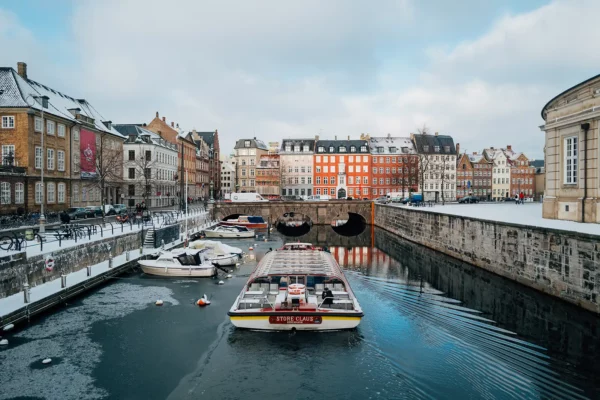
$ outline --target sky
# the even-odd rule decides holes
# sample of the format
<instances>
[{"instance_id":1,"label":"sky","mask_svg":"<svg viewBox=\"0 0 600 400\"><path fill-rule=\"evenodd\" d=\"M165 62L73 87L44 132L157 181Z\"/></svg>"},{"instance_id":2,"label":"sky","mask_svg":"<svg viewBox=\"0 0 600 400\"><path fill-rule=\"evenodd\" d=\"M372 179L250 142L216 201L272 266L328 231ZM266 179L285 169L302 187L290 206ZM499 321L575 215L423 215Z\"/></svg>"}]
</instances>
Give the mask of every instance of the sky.
<instances>
[{"instance_id":1,"label":"sky","mask_svg":"<svg viewBox=\"0 0 600 400\"><path fill-rule=\"evenodd\" d=\"M268 0L210 2L193 0L95 0L18 1L0 0L0 66L15 66L19 60L28 63L28 77L76 98L86 98L106 119L118 123L149 123L157 112L188 130L210 131L218 128L222 153L229 153L237 139L256 137L267 142L293 137L358 138L360 134L406 136L425 125L433 132L451 135L462 151L473 152L489 146L502 147L509 145L533 158L543 158L544 137L540 111L549 100L562 91L599 73L600 53L593 45L600 35L600 0L513 0L497 1L463 0L457 3L444 0L306 1L299 2Z\"/></svg>"}]
</instances>

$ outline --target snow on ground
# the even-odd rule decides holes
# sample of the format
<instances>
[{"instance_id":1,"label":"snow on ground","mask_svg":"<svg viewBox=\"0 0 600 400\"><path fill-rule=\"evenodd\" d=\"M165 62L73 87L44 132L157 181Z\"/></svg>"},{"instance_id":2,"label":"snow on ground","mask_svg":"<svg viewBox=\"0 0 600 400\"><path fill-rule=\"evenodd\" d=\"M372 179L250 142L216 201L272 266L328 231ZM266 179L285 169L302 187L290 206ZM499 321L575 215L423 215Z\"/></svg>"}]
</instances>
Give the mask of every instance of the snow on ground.
<instances>
[{"instance_id":1,"label":"snow on ground","mask_svg":"<svg viewBox=\"0 0 600 400\"><path fill-rule=\"evenodd\" d=\"M513 202L508 203L449 204L443 205L439 204L432 207L413 207L401 205L393 205L393 206L417 210L420 211L454 215L493 221L503 222L521 225L572 231L590 234L600 235L600 224L548 219L542 218L542 203L534 203L516 204Z\"/></svg>"}]
</instances>

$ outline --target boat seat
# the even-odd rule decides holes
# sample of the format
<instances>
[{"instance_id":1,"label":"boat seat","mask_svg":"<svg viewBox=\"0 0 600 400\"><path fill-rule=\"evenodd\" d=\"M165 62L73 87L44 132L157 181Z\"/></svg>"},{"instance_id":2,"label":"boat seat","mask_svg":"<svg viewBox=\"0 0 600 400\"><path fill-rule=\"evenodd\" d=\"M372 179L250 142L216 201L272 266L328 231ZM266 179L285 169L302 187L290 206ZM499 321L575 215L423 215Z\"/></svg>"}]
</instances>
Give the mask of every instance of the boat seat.
<instances>
[{"instance_id":1,"label":"boat seat","mask_svg":"<svg viewBox=\"0 0 600 400\"><path fill-rule=\"evenodd\" d=\"M258 308L258 309L262 308L261 299L241 299L238 305L238 309L253 309Z\"/></svg>"},{"instance_id":2,"label":"boat seat","mask_svg":"<svg viewBox=\"0 0 600 400\"><path fill-rule=\"evenodd\" d=\"M352 310L353 308L353 302L350 300L334 300L332 306L331 304L331 308L335 309Z\"/></svg>"},{"instance_id":3,"label":"boat seat","mask_svg":"<svg viewBox=\"0 0 600 400\"><path fill-rule=\"evenodd\" d=\"M260 290L262 290L264 292L269 292L269 286L271 286L267 283L261 283L260 286Z\"/></svg>"},{"instance_id":4,"label":"boat seat","mask_svg":"<svg viewBox=\"0 0 600 400\"><path fill-rule=\"evenodd\" d=\"M253 291L259 291L260 289L260 284L258 283L252 283L250 287L250 290Z\"/></svg>"},{"instance_id":5,"label":"boat seat","mask_svg":"<svg viewBox=\"0 0 600 400\"><path fill-rule=\"evenodd\" d=\"M344 285L340 283L337 283L333 285L333 291L344 291Z\"/></svg>"},{"instance_id":6,"label":"boat seat","mask_svg":"<svg viewBox=\"0 0 600 400\"><path fill-rule=\"evenodd\" d=\"M316 292L318 293L322 293L324 289L324 284L316 284L315 287Z\"/></svg>"}]
</instances>

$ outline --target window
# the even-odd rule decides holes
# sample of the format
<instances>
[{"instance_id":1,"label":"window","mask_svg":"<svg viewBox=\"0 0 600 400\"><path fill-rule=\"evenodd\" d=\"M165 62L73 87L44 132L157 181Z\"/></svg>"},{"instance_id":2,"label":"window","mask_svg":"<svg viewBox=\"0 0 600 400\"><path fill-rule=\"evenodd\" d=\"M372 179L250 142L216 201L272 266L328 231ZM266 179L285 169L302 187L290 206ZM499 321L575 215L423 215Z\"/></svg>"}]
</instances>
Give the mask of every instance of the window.
<instances>
[{"instance_id":1,"label":"window","mask_svg":"<svg viewBox=\"0 0 600 400\"><path fill-rule=\"evenodd\" d=\"M374 195L378 194L377 193L377 189L372 189L373 196Z\"/></svg>"},{"instance_id":2,"label":"window","mask_svg":"<svg viewBox=\"0 0 600 400\"><path fill-rule=\"evenodd\" d=\"M15 203L18 204L23 204L24 202L24 184L19 182L15 184Z\"/></svg>"},{"instance_id":3,"label":"window","mask_svg":"<svg viewBox=\"0 0 600 400\"><path fill-rule=\"evenodd\" d=\"M64 151L60 150L58 151L57 152L57 167L58 171L64 171L65 169L65 155Z\"/></svg>"},{"instance_id":4,"label":"window","mask_svg":"<svg viewBox=\"0 0 600 400\"><path fill-rule=\"evenodd\" d=\"M13 145L2 145L2 165L8 165L9 160L8 159L9 157L13 157L12 160L14 165L15 150L15 146Z\"/></svg>"},{"instance_id":5,"label":"window","mask_svg":"<svg viewBox=\"0 0 600 400\"><path fill-rule=\"evenodd\" d=\"M564 184L577 184L578 154L578 147L577 136L572 137L568 137L564 139L564 145L565 149L564 154Z\"/></svg>"},{"instance_id":6,"label":"window","mask_svg":"<svg viewBox=\"0 0 600 400\"><path fill-rule=\"evenodd\" d=\"M150 161L152 160L151 156L151 152L150 150L146 150L145 153L145 159L146 161Z\"/></svg>"},{"instance_id":7,"label":"window","mask_svg":"<svg viewBox=\"0 0 600 400\"><path fill-rule=\"evenodd\" d=\"M316 184L321 184L321 178L320 177L316 177Z\"/></svg>"},{"instance_id":8,"label":"window","mask_svg":"<svg viewBox=\"0 0 600 400\"><path fill-rule=\"evenodd\" d=\"M331 177L330 179L330 183L333 185L335 185L335 177Z\"/></svg>"},{"instance_id":9,"label":"window","mask_svg":"<svg viewBox=\"0 0 600 400\"><path fill-rule=\"evenodd\" d=\"M47 170L54 170L55 154L53 153L55 153L53 149L47 149Z\"/></svg>"},{"instance_id":10,"label":"window","mask_svg":"<svg viewBox=\"0 0 600 400\"><path fill-rule=\"evenodd\" d=\"M48 120L47 122L46 131L47 135L54 135L55 133L55 122L53 121Z\"/></svg>"},{"instance_id":11,"label":"window","mask_svg":"<svg viewBox=\"0 0 600 400\"><path fill-rule=\"evenodd\" d=\"M307 179L307 183L310 184L312 184L312 177L308 177Z\"/></svg>"},{"instance_id":12,"label":"window","mask_svg":"<svg viewBox=\"0 0 600 400\"><path fill-rule=\"evenodd\" d=\"M303 152L309 152L309 145L303 145Z\"/></svg>"},{"instance_id":13,"label":"window","mask_svg":"<svg viewBox=\"0 0 600 400\"><path fill-rule=\"evenodd\" d=\"M13 116L3 116L2 119L2 128L5 129L11 129L15 127L15 117Z\"/></svg>"},{"instance_id":14,"label":"window","mask_svg":"<svg viewBox=\"0 0 600 400\"><path fill-rule=\"evenodd\" d=\"M65 137L66 128L64 124L58 124L58 136L61 137Z\"/></svg>"},{"instance_id":15,"label":"window","mask_svg":"<svg viewBox=\"0 0 600 400\"><path fill-rule=\"evenodd\" d=\"M322 167L318 166L316 168L316 173L320 173L321 172L321 168Z\"/></svg>"},{"instance_id":16,"label":"window","mask_svg":"<svg viewBox=\"0 0 600 400\"><path fill-rule=\"evenodd\" d=\"M318 146L317 151L322 153L323 152L325 151L323 146Z\"/></svg>"},{"instance_id":17,"label":"window","mask_svg":"<svg viewBox=\"0 0 600 400\"><path fill-rule=\"evenodd\" d=\"M363 178L363 182L365 185L368 184L368 177L366 176L364 177Z\"/></svg>"},{"instance_id":18,"label":"window","mask_svg":"<svg viewBox=\"0 0 600 400\"><path fill-rule=\"evenodd\" d=\"M0 182L0 204L10 204L11 202L11 187L10 183L6 182Z\"/></svg>"},{"instance_id":19,"label":"window","mask_svg":"<svg viewBox=\"0 0 600 400\"><path fill-rule=\"evenodd\" d=\"M320 195L321 194L321 190L322 189L318 188L316 190L316 195Z\"/></svg>"},{"instance_id":20,"label":"window","mask_svg":"<svg viewBox=\"0 0 600 400\"><path fill-rule=\"evenodd\" d=\"M250 140L246 140L245 142L244 140L244 147L249 148L250 148L251 144L251 141Z\"/></svg>"},{"instance_id":21,"label":"window","mask_svg":"<svg viewBox=\"0 0 600 400\"><path fill-rule=\"evenodd\" d=\"M72 196L73 202L79 202L79 188L77 184L73 184L72 187Z\"/></svg>"},{"instance_id":22,"label":"window","mask_svg":"<svg viewBox=\"0 0 600 400\"><path fill-rule=\"evenodd\" d=\"M329 157L327 156L323 156L323 161L324 163L328 163L329 161Z\"/></svg>"},{"instance_id":23,"label":"window","mask_svg":"<svg viewBox=\"0 0 600 400\"><path fill-rule=\"evenodd\" d=\"M380 167L379 169L379 173L382 174L383 174L384 170L383 167Z\"/></svg>"},{"instance_id":24,"label":"window","mask_svg":"<svg viewBox=\"0 0 600 400\"><path fill-rule=\"evenodd\" d=\"M354 171L354 166L350 165L348 168L350 173L353 173Z\"/></svg>"},{"instance_id":25,"label":"window","mask_svg":"<svg viewBox=\"0 0 600 400\"><path fill-rule=\"evenodd\" d=\"M37 169L41 169L42 167L42 148L40 147L35 147L35 168Z\"/></svg>"},{"instance_id":26,"label":"window","mask_svg":"<svg viewBox=\"0 0 600 400\"><path fill-rule=\"evenodd\" d=\"M135 150L129 150L128 153L128 160L130 161L134 161L135 159Z\"/></svg>"},{"instance_id":27,"label":"window","mask_svg":"<svg viewBox=\"0 0 600 400\"><path fill-rule=\"evenodd\" d=\"M42 128L43 124L42 123L42 119L38 117L35 117L34 122L34 128L35 132L42 132Z\"/></svg>"},{"instance_id":28,"label":"window","mask_svg":"<svg viewBox=\"0 0 600 400\"><path fill-rule=\"evenodd\" d=\"M37 204L41 204L43 200L43 187L41 182L36 182L35 187L35 203Z\"/></svg>"},{"instance_id":29,"label":"window","mask_svg":"<svg viewBox=\"0 0 600 400\"><path fill-rule=\"evenodd\" d=\"M390 173L390 169L388 166L386 169L386 174L389 174Z\"/></svg>"},{"instance_id":30,"label":"window","mask_svg":"<svg viewBox=\"0 0 600 400\"><path fill-rule=\"evenodd\" d=\"M312 167L311 166L307 166L307 173L312 173Z\"/></svg>"},{"instance_id":31,"label":"window","mask_svg":"<svg viewBox=\"0 0 600 400\"><path fill-rule=\"evenodd\" d=\"M375 185L377 184L377 178L373 178L372 180L372 184Z\"/></svg>"},{"instance_id":32,"label":"window","mask_svg":"<svg viewBox=\"0 0 600 400\"><path fill-rule=\"evenodd\" d=\"M58 193L58 203L63 204L65 203L65 185L64 183L60 183L57 185Z\"/></svg>"},{"instance_id":33,"label":"window","mask_svg":"<svg viewBox=\"0 0 600 400\"><path fill-rule=\"evenodd\" d=\"M373 157L373 163L378 163L378 158L377 157Z\"/></svg>"},{"instance_id":34,"label":"window","mask_svg":"<svg viewBox=\"0 0 600 400\"><path fill-rule=\"evenodd\" d=\"M354 153L356 152L356 148L355 146L351 146L350 148L350 152Z\"/></svg>"},{"instance_id":35,"label":"window","mask_svg":"<svg viewBox=\"0 0 600 400\"><path fill-rule=\"evenodd\" d=\"M354 184L354 178L351 176L350 176L346 179L348 179L348 184Z\"/></svg>"},{"instance_id":36,"label":"window","mask_svg":"<svg viewBox=\"0 0 600 400\"><path fill-rule=\"evenodd\" d=\"M329 147L329 152L332 153L334 152L334 147L332 146Z\"/></svg>"},{"instance_id":37,"label":"window","mask_svg":"<svg viewBox=\"0 0 600 400\"><path fill-rule=\"evenodd\" d=\"M332 165L330 169L330 172L335 173L336 168L335 165Z\"/></svg>"},{"instance_id":38,"label":"window","mask_svg":"<svg viewBox=\"0 0 600 400\"><path fill-rule=\"evenodd\" d=\"M333 163L335 163L336 156L335 158L335 156L331 156L331 160L329 160Z\"/></svg>"},{"instance_id":39,"label":"window","mask_svg":"<svg viewBox=\"0 0 600 400\"><path fill-rule=\"evenodd\" d=\"M294 152L299 152L300 150L300 145L295 145L294 148Z\"/></svg>"},{"instance_id":40,"label":"window","mask_svg":"<svg viewBox=\"0 0 600 400\"><path fill-rule=\"evenodd\" d=\"M368 167L367 165L363 165L363 172L366 173L368 172Z\"/></svg>"},{"instance_id":41,"label":"window","mask_svg":"<svg viewBox=\"0 0 600 400\"><path fill-rule=\"evenodd\" d=\"M366 152L367 150L367 146L364 145L360 147L360 151L362 152Z\"/></svg>"},{"instance_id":42,"label":"window","mask_svg":"<svg viewBox=\"0 0 600 400\"><path fill-rule=\"evenodd\" d=\"M328 177L323 177L323 184L327 185L328 183Z\"/></svg>"},{"instance_id":43,"label":"window","mask_svg":"<svg viewBox=\"0 0 600 400\"><path fill-rule=\"evenodd\" d=\"M329 168L328 166L324 166L323 168L323 172L327 173L329 172Z\"/></svg>"},{"instance_id":44,"label":"window","mask_svg":"<svg viewBox=\"0 0 600 400\"><path fill-rule=\"evenodd\" d=\"M131 179L135 179L135 168L128 168L128 178Z\"/></svg>"},{"instance_id":45,"label":"window","mask_svg":"<svg viewBox=\"0 0 600 400\"><path fill-rule=\"evenodd\" d=\"M349 188L348 190L348 194L351 195L355 194L354 193L354 192L353 188Z\"/></svg>"},{"instance_id":46,"label":"window","mask_svg":"<svg viewBox=\"0 0 600 400\"><path fill-rule=\"evenodd\" d=\"M340 146L339 148L339 152L341 153L345 153L346 151L346 147L344 146Z\"/></svg>"}]
</instances>

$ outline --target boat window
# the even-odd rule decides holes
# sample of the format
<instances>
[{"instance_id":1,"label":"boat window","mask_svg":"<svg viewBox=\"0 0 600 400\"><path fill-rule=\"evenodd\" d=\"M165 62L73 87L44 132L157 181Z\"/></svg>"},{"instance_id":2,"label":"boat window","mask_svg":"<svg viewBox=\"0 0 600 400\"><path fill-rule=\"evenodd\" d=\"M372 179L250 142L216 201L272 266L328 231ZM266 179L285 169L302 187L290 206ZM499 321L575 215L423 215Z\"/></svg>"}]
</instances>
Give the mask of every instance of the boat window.
<instances>
[{"instance_id":1,"label":"boat window","mask_svg":"<svg viewBox=\"0 0 600 400\"><path fill-rule=\"evenodd\" d=\"M197 263L193 255L189 255L185 254L187 255L182 255L178 257L178 259L182 265L197 265Z\"/></svg>"}]
</instances>

